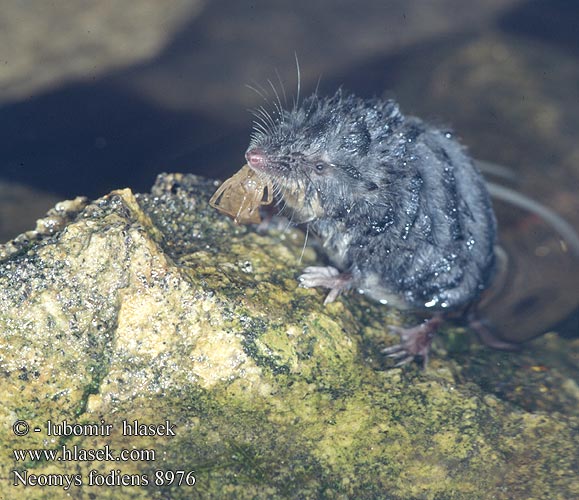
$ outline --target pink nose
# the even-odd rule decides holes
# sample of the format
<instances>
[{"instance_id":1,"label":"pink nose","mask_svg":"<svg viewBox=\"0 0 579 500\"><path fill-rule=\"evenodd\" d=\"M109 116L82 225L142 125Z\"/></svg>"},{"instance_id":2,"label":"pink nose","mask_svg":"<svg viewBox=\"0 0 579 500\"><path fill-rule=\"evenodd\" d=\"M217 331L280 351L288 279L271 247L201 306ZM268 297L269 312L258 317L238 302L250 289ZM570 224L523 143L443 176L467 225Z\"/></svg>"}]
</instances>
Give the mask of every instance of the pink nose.
<instances>
[{"instance_id":1,"label":"pink nose","mask_svg":"<svg viewBox=\"0 0 579 500\"><path fill-rule=\"evenodd\" d=\"M245 157L250 167L258 169L264 167L266 163L266 154L262 149L258 148L254 148L246 152Z\"/></svg>"}]
</instances>

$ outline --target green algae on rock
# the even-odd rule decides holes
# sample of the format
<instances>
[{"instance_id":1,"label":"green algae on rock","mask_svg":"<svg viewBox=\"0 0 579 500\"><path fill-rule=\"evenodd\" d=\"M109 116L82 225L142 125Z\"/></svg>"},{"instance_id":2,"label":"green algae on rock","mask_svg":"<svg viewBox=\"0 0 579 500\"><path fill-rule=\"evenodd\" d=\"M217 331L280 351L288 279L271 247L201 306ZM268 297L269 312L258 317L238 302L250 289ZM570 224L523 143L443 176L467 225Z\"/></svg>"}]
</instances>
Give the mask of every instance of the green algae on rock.
<instances>
[{"instance_id":1,"label":"green algae on rock","mask_svg":"<svg viewBox=\"0 0 579 500\"><path fill-rule=\"evenodd\" d=\"M66 490L72 497L125 498L490 498L571 498L579 495L579 483L576 477L577 419L572 415L528 412L483 391L453 360L438 356L428 372L385 370L375 358L375 343L385 338L383 323L400 321L393 311L352 296L323 308L318 291L297 288L295 278L302 266L314 262L314 252L308 248L299 262L304 237L297 231L261 235L247 227L239 227L207 206L216 183L190 175L161 175L150 194L133 195L129 190L118 190L94 202L71 204L56 231L40 231L3 248L0 270L0 358L4 457L1 466L0 497L53 498L63 496L62 486L14 486L14 470L54 478L77 475L83 484ZM12 449L74 449L132 450L138 459L128 461L16 460ZM46 436L46 421L75 424L112 423L111 435ZM174 424L176 437L122 434L123 423ZM194 471L195 485L169 484L163 471ZM11 429L17 419L42 429L19 437ZM114 486L89 485L90 477L109 477ZM119 486L123 474L127 483L141 486Z\"/></svg>"}]
</instances>

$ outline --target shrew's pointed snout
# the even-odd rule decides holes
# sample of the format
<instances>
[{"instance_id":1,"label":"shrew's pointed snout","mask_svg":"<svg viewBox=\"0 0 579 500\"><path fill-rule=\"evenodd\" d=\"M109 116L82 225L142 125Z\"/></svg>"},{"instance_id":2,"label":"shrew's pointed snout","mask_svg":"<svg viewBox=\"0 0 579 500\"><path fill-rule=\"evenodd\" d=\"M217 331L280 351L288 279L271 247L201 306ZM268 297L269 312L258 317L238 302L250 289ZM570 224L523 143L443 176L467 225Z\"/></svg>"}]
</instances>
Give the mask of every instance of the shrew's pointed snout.
<instances>
[{"instance_id":1,"label":"shrew's pointed snout","mask_svg":"<svg viewBox=\"0 0 579 500\"><path fill-rule=\"evenodd\" d=\"M266 154L264 150L260 148L252 148L247 151L245 155L246 160L250 167L256 170L261 170L266 166L267 160Z\"/></svg>"}]
</instances>

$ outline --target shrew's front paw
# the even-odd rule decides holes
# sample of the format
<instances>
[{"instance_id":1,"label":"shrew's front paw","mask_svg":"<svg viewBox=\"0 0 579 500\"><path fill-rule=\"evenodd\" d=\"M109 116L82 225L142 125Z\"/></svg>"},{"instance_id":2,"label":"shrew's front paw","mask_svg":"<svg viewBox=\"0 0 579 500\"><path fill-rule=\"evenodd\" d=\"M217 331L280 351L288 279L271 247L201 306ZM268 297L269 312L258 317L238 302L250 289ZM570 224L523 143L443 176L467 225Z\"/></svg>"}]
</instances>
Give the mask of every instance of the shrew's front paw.
<instances>
[{"instance_id":1,"label":"shrew's front paw","mask_svg":"<svg viewBox=\"0 0 579 500\"><path fill-rule=\"evenodd\" d=\"M331 289L323 303L325 304L332 302L338 297L341 291L349 287L353 278L350 273L342 273L337 269L331 266L311 266L304 269L303 273L298 278L301 287L308 288L321 287Z\"/></svg>"}]
</instances>

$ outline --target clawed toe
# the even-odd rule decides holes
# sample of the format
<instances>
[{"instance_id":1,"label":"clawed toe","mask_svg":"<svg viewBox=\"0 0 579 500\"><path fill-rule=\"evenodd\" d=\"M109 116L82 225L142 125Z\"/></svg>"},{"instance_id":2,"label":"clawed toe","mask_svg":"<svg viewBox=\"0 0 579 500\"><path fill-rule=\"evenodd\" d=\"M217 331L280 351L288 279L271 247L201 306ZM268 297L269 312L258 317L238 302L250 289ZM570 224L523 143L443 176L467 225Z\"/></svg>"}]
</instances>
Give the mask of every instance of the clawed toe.
<instances>
[{"instance_id":1,"label":"clawed toe","mask_svg":"<svg viewBox=\"0 0 579 500\"><path fill-rule=\"evenodd\" d=\"M340 274L337 269L329 266L327 267L310 266L305 268L303 272L298 279L301 287L309 288L321 286L327 288L333 288L336 280Z\"/></svg>"},{"instance_id":2,"label":"clawed toe","mask_svg":"<svg viewBox=\"0 0 579 500\"><path fill-rule=\"evenodd\" d=\"M404 353L408 354L405 347L402 343L391 346L382 349L381 352L389 357L398 357L400 353L404 354ZM397 332L392 332L395 333L399 333Z\"/></svg>"},{"instance_id":3,"label":"clawed toe","mask_svg":"<svg viewBox=\"0 0 579 500\"><path fill-rule=\"evenodd\" d=\"M438 327L442 321L441 317L436 316L422 324L411 328L404 328L393 326L390 327L391 332L400 335L400 344L384 348L381 352L388 357L398 361L396 365L398 367L406 364L418 357L422 358L424 367L426 367L433 337Z\"/></svg>"},{"instance_id":4,"label":"clawed toe","mask_svg":"<svg viewBox=\"0 0 579 500\"><path fill-rule=\"evenodd\" d=\"M352 276L348 273L340 273L336 268L329 266L324 267L318 266L311 266L304 269L298 279L300 286L305 288L322 287L331 289L324 302L326 304L332 302L338 297L342 290L349 287L351 282Z\"/></svg>"},{"instance_id":5,"label":"clawed toe","mask_svg":"<svg viewBox=\"0 0 579 500\"><path fill-rule=\"evenodd\" d=\"M395 367L399 367L409 363L415 359L415 355L408 352L403 345L399 344L383 349L382 348L381 352L388 357L396 361Z\"/></svg>"},{"instance_id":6,"label":"clawed toe","mask_svg":"<svg viewBox=\"0 0 579 500\"><path fill-rule=\"evenodd\" d=\"M403 346L399 344L385 348L382 349L381 352L382 353L392 357L396 356L396 354L401 352L405 352Z\"/></svg>"},{"instance_id":7,"label":"clawed toe","mask_svg":"<svg viewBox=\"0 0 579 500\"><path fill-rule=\"evenodd\" d=\"M394 365L396 367L401 367L409 363L415 359L415 357L411 355L409 355ZM424 367L426 367L427 361L426 363L426 358L424 361Z\"/></svg>"}]
</instances>

